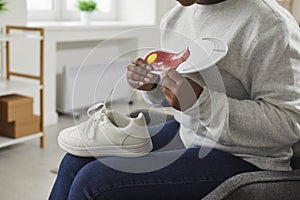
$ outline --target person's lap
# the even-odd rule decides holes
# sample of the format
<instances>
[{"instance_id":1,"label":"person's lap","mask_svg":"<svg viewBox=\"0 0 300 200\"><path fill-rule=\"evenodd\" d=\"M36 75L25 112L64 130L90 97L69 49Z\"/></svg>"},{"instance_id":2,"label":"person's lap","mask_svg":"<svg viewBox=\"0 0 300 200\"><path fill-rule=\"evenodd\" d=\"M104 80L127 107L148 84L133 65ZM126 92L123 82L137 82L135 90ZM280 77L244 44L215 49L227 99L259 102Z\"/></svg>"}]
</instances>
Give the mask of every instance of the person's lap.
<instances>
[{"instance_id":1,"label":"person's lap","mask_svg":"<svg viewBox=\"0 0 300 200\"><path fill-rule=\"evenodd\" d=\"M68 194L70 199L111 199L116 200L120 199L124 200L129 199L157 200L162 199L166 200L171 199L200 199L216 187L225 180L233 175L249 171L256 171L260 169L230 154L214 149L212 149L208 155L203 158L199 158L199 148L195 148L185 149L180 141L178 134L174 137L174 132L176 133L179 127L177 122L173 121L167 123L162 130L158 131L160 126L150 128L150 133L160 132L152 137L154 151L146 156L139 158L131 158L109 157L97 159L93 158L81 158L67 154L61 164L57 180L53 188L50 199L67 199ZM161 148L165 146L169 146L166 148Z\"/></svg>"}]
</instances>

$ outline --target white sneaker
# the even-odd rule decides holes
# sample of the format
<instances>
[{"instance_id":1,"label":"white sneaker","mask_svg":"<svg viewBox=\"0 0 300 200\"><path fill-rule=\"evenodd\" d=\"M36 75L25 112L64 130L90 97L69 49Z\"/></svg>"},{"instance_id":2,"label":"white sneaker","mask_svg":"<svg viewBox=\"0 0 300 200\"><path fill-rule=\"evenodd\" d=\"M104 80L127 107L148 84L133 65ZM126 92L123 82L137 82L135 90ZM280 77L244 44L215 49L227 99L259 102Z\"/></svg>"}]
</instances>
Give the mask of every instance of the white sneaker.
<instances>
[{"instance_id":1,"label":"white sneaker","mask_svg":"<svg viewBox=\"0 0 300 200\"><path fill-rule=\"evenodd\" d=\"M69 153L77 156L86 157L94 156L95 157L111 156L130 157L139 157L147 154L153 149L151 138L150 138L144 115L140 113L137 118L130 118L105 108L105 105L101 103L93 106L88 109L88 113L89 119L85 122L75 126L62 130L59 134L58 139L58 143L60 147ZM91 111L96 113L91 115Z\"/></svg>"}]
</instances>

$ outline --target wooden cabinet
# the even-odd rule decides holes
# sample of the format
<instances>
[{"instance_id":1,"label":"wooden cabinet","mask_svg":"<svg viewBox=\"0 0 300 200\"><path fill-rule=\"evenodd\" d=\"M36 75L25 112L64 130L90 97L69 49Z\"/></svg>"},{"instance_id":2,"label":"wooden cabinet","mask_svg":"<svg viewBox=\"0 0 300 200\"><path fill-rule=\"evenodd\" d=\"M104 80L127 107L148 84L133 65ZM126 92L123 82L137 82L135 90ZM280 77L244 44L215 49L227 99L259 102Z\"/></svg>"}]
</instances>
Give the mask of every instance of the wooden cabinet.
<instances>
[{"instance_id":1,"label":"wooden cabinet","mask_svg":"<svg viewBox=\"0 0 300 200\"><path fill-rule=\"evenodd\" d=\"M45 144L44 141L44 29L42 28L19 26L11 26L9 25L5 27L5 32L0 37L0 42L2 42L2 50L2 64L6 63L6 76L4 81L3 78L0 82L0 96L12 94L17 94L25 90L32 89L36 89L39 93L39 107L40 113L39 120L40 132L36 133L30 135L15 139L0 136L0 148L3 147L15 144L34 139L40 139L40 147L43 148ZM39 41L39 53L38 57L39 61L39 75L28 74L24 73L20 73L12 70L10 65L11 61L11 51L13 51L11 43L15 38L21 38L19 37L34 39ZM19 77L23 80L16 80L11 78L14 77ZM26 81L28 80L36 80L34 81ZM3 63L4 58L6 62Z\"/></svg>"}]
</instances>

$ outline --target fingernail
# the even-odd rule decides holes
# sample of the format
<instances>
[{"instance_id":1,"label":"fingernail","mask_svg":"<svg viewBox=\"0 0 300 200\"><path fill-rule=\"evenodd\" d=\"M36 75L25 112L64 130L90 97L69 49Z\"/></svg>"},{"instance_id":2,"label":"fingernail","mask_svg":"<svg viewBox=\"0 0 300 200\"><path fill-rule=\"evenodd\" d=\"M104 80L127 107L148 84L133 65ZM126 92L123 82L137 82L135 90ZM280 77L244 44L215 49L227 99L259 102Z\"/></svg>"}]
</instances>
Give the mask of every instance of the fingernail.
<instances>
[{"instance_id":1,"label":"fingernail","mask_svg":"<svg viewBox=\"0 0 300 200\"><path fill-rule=\"evenodd\" d=\"M146 69L148 70L152 70L152 67L150 65L146 65Z\"/></svg>"},{"instance_id":2,"label":"fingernail","mask_svg":"<svg viewBox=\"0 0 300 200\"><path fill-rule=\"evenodd\" d=\"M134 66L130 65L126 68L129 70L133 70L134 68Z\"/></svg>"},{"instance_id":3,"label":"fingernail","mask_svg":"<svg viewBox=\"0 0 300 200\"><path fill-rule=\"evenodd\" d=\"M154 77L153 74L149 73L146 75L149 79L152 79Z\"/></svg>"},{"instance_id":4,"label":"fingernail","mask_svg":"<svg viewBox=\"0 0 300 200\"><path fill-rule=\"evenodd\" d=\"M147 83L151 82L150 81L150 79L148 78L144 78L144 81Z\"/></svg>"},{"instance_id":5,"label":"fingernail","mask_svg":"<svg viewBox=\"0 0 300 200\"><path fill-rule=\"evenodd\" d=\"M145 84L143 82L139 82L139 83L137 84L141 86Z\"/></svg>"}]
</instances>

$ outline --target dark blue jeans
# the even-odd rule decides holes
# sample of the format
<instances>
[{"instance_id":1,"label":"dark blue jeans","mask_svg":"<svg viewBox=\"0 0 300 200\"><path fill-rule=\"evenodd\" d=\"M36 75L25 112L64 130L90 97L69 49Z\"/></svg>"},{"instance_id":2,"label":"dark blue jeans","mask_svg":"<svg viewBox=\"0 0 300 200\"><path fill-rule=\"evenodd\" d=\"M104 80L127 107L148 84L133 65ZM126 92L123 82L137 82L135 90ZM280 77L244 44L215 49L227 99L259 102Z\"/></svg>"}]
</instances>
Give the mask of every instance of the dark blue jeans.
<instances>
[{"instance_id":1,"label":"dark blue jeans","mask_svg":"<svg viewBox=\"0 0 300 200\"><path fill-rule=\"evenodd\" d=\"M99 159L78 157L67 154L62 160L56 181L51 192L49 199L54 200L62 200L66 199L75 200L93 199L98 200L184 200L199 200L215 188L225 180L237 174L252 171L259 171L260 169L241 159L228 153L213 149L203 158L199 158L199 148L195 148L185 149L181 142L178 134L179 124L175 121L170 121L155 135L152 138L154 148L152 153L140 158L131 158L109 157ZM140 167L144 163L145 169L157 165L164 163L169 160L170 165L153 170L143 172ZM127 166L129 170L135 167L142 172L126 171L117 170L121 166ZM150 127L149 129L151 134L158 131L159 127ZM172 144L166 149L162 148L167 144L170 144L170 140Z\"/></svg>"}]
</instances>

